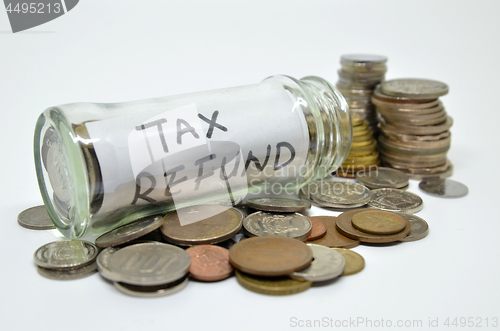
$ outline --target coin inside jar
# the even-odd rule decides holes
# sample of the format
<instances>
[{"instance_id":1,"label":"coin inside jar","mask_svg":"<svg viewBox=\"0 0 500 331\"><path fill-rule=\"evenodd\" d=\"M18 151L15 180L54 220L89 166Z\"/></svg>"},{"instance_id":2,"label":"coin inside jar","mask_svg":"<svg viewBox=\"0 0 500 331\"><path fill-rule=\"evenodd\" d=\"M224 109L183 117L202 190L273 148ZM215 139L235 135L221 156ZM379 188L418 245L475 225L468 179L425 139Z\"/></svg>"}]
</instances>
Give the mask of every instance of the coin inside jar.
<instances>
[{"instance_id":1,"label":"coin inside jar","mask_svg":"<svg viewBox=\"0 0 500 331\"><path fill-rule=\"evenodd\" d=\"M230 263L237 269L250 274L260 276L281 276L288 275L295 271L303 269L311 264L312 258L312 251L304 242L290 238L279 236L260 236L243 240L233 245L229 251Z\"/></svg>"},{"instance_id":2,"label":"coin inside jar","mask_svg":"<svg viewBox=\"0 0 500 331\"><path fill-rule=\"evenodd\" d=\"M293 238L300 240L306 238L311 233L312 227L312 222L304 215L297 213L272 213L259 211L248 216L243 221L243 226L250 236L266 236L275 235Z\"/></svg>"},{"instance_id":3,"label":"coin inside jar","mask_svg":"<svg viewBox=\"0 0 500 331\"><path fill-rule=\"evenodd\" d=\"M233 273L233 268L229 262L229 251L223 247L212 245L196 245L185 250L191 256L191 264L189 270L190 276L196 279L204 281L218 281L228 277Z\"/></svg>"}]
</instances>

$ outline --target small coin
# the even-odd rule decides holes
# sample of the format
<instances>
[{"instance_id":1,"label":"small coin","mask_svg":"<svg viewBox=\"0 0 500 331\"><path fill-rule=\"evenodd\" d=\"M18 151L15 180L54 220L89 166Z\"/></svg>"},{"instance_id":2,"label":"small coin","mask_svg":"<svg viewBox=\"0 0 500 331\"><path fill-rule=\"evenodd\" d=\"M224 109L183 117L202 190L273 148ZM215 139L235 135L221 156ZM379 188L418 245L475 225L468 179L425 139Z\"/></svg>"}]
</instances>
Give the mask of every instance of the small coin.
<instances>
[{"instance_id":1,"label":"small coin","mask_svg":"<svg viewBox=\"0 0 500 331\"><path fill-rule=\"evenodd\" d=\"M305 193L309 193L313 200L319 204L327 207L338 208L354 208L362 206L368 203L371 199L370 190L363 185L357 183L341 181L322 181L308 187L309 191Z\"/></svg>"},{"instance_id":2,"label":"small coin","mask_svg":"<svg viewBox=\"0 0 500 331\"><path fill-rule=\"evenodd\" d=\"M365 261L363 257L359 254L353 251L348 249L338 248L333 248L337 251L341 254L342 254L345 259L345 267L342 276L352 275L357 273L364 269L365 265Z\"/></svg>"},{"instance_id":3,"label":"small coin","mask_svg":"<svg viewBox=\"0 0 500 331\"><path fill-rule=\"evenodd\" d=\"M381 91L387 95L411 98L416 99L435 99L448 93L448 88L447 84L433 80L411 78L407 79L397 79L381 82Z\"/></svg>"},{"instance_id":4,"label":"small coin","mask_svg":"<svg viewBox=\"0 0 500 331\"><path fill-rule=\"evenodd\" d=\"M289 295L302 292L310 288L313 282L299 279L293 279L289 277L261 277L244 273L237 270L236 273L237 280L240 285L250 291L262 294L271 295Z\"/></svg>"},{"instance_id":5,"label":"small coin","mask_svg":"<svg viewBox=\"0 0 500 331\"><path fill-rule=\"evenodd\" d=\"M153 216L140 219L132 223L126 224L108 232L98 237L95 241L96 246L104 248L110 246L117 246L127 242L131 241L149 233L155 230L160 227L163 223L163 218L160 216Z\"/></svg>"},{"instance_id":6,"label":"small coin","mask_svg":"<svg viewBox=\"0 0 500 331\"><path fill-rule=\"evenodd\" d=\"M38 273L44 277L51 279L58 280L71 280L80 279L89 276L93 274L97 271L97 267L96 263L92 263L75 269L62 270L44 268L38 266L37 269Z\"/></svg>"},{"instance_id":7,"label":"small coin","mask_svg":"<svg viewBox=\"0 0 500 331\"><path fill-rule=\"evenodd\" d=\"M303 269L310 265L312 258L312 251L304 242L290 238L279 236L262 236L260 237L254 237L240 241L232 246L229 252L230 263L237 269L253 275L264 276L281 276L288 275L295 271Z\"/></svg>"},{"instance_id":8,"label":"small coin","mask_svg":"<svg viewBox=\"0 0 500 331\"><path fill-rule=\"evenodd\" d=\"M353 114L351 115L352 125L354 127L359 126L363 124L364 120L363 116L357 114Z\"/></svg>"},{"instance_id":9,"label":"small coin","mask_svg":"<svg viewBox=\"0 0 500 331\"><path fill-rule=\"evenodd\" d=\"M134 285L146 286L159 285L170 283L179 279L187 274L190 263L190 256L182 249L172 245L160 243L143 243L125 247L118 250L111 254L107 263L108 270L111 275L110 279L124 283Z\"/></svg>"},{"instance_id":10,"label":"small coin","mask_svg":"<svg viewBox=\"0 0 500 331\"><path fill-rule=\"evenodd\" d=\"M314 216L314 218L320 220L326 225L327 229L326 235L323 237L315 240L309 241L308 239L307 243L325 246L327 247L348 248L353 248L359 245L360 241L349 238L339 233L336 228L336 223L337 217L329 216Z\"/></svg>"},{"instance_id":11,"label":"small coin","mask_svg":"<svg viewBox=\"0 0 500 331\"><path fill-rule=\"evenodd\" d=\"M468 188L463 184L459 182L449 179L440 180L438 179L429 179L423 181L419 183L419 188L426 193L430 195L439 197L448 198L457 198L466 196L468 193Z\"/></svg>"},{"instance_id":12,"label":"small coin","mask_svg":"<svg viewBox=\"0 0 500 331\"><path fill-rule=\"evenodd\" d=\"M45 205L37 206L27 209L20 213L18 217L18 221L19 225L29 229L38 230L48 230L56 228L46 210Z\"/></svg>"},{"instance_id":13,"label":"small coin","mask_svg":"<svg viewBox=\"0 0 500 331\"><path fill-rule=\"evenodd\" d=\"M310 234L305 238L301 240L305 241L309 241L316 240L325 236L327 232L327 228L325 224L321 221L316 218L309 216L305 216L311 221L312 225L312 229Z\"/></svg>"},{"instance_id":14,"label":"small coin","mask_svg":"<svg viewBox=\"0 0 500 331\"><path fill-rule=\"evenodd\" d=\"M426 221L419 217L411 214L406 214L405 217L410 221L411 225L411 230L409 234L404 238L400 240L404 242L416 241L422 239L428 235L429 231L429 227Z\"/></svg>"},{"instance_id":15,"label":"small coin","mask_svg":"<svg viewBox=\"0 0 500 331\"><path fill-rule=\"evenodd\" d=\"M259 211L248 216L243 221L243 226L249 235L256 236L275 236L275 235L293 238L301 240L308 237L312 230L312 222L304 215L297 213L272 213Z\"/></svg>"},{"instance_id":16,"label":"small coin","mask_svg":"<svg viewBox=\"0 0 500 331\"><path fill-rule=\"evenodd\" d=\"M368 211L365 209L357 209L345 212L338 216L336 224L339 232L348 237L362 242L373 243L386 243L398 241L407 236L411 229L411 226L409 222L405 217L400 214L396 213L391 213L404 220L405 224L406 224L404 229L400 232L393 234L373 234L361 231L355 228L352 223L352 219L355 214L364 212ZM383 217L387 211L371 210L375 213L381 214L381 217Z\"/></svg>"},{"instance_id":17,"label":"small coin","mask_svg":"<svg viewBox=\"0 0 500 331\"><path fill-rule=\"evenodd\" d=\"M98 248L93 244L89 242L78 240L65 240L61 241L55 241L42 246L34 253L34 259L36 264L40 267L48 269L76 269L90 264L94 262L98 253Z\"/></svg>"},{"instance_id":18,"label":"small coin","mask_svg":"<svg viewBox=\"0 0 500 331\"><path fill-rule=\"evenodd\" d=\"M137 297L160 297L170 295L176 293L180 291L186 287L188 283L188 277L184 277L180 279L171 283L158 285L148 286L140 286L118 282L114 282L114 286L119 290L125 294Z\"/></svg>"},{"instance_id":19,"label":"small coin","mask_svg":"<svg viewBox=\"0 0 500 331\"><path fill-rule=\"evenodd\" d=\"M386 188L400 188L408 185L409 181L408 176L404 172L394 169L382 167L378 167L373 171L361 171L356 173L356 180L371 189Z\"/></svg>"},{"instance_id":20,"label":"small coin","mask_svg":"<svg viewBox=\"0 0 500 331\"><path fill-rule=\"evenodd\" d=\"M278 212L302 212L307 210L311 208L311 204L306 201L302 200L298 200L279 198L252 198L247 201L248 207L259 210L263 211Z\"/></svg>"},{"instance_id":21,"label":"small coin","mask_svg":"<svg viewBox=\"0 0 500 331\"><path fill-rule=\"evenodd\" d=\"M399 217L399 215L391 212L387 212L376 210L368 210L363 212L357 213L353 215L351 220L353 227L363 232L373 234L382 235L386 235L395 234L400 232L404 230L406 226L406 219Z\"/></svg>"},{"instance_id":22,"label":"small coin","mask_svg":"<svg viewBox=\"0 0 500 331\"><path fill-rule=\"evenodd\" d=\"M241 229L242 225L243 216L242 212L237 209L214 205L198 206L188 207L182 210L187 210L189 214L196 215L203 215L204 212L210 215L215 215L194 223L181 226L177 211L167 214L164 218L164 223L160 229L166 240L175 244L182 245L211 244L221 242L230 238L236 234Z\"/></svg>"},{"instance_id":23,"label":"small coin","mask_svg":"<svg viewBox=\"0 0 500 331\"><path fill-rule=\"evenodd\" d=\"M417 195L413 193L396 189L386 188L381 189L371 190L372 199L369 203L369 207L378 209L398 212L406 214L414 214L423 209L423 202L421 198Z\"/></svg>"},{"instance_id":24,"label":"small coin","mask_svg":"<svg viewBox=\"0 0 500 331\"><path fill-rule=\"evenodd\" d=\"M189 270L190 276L196 279L204 281L217 281L222 280L230 276L233 272L233 268L229 262L229 251L223 247L212 245L196 245L198 246L193 246L186 249L186 253L188 253L191 258L191 264Z\"/></svg>"},{"instance_id":25,"label":"small coin","mask_svg":"<svg viewBox=\"0 0 500 331\"><path fill-rule=\"evenodd\" d=\"M343 273L345 265L345 259L340 253L330 248L324 246L312 244L307 245L312 249L313 255L313 260L310 266L302 270L292 273L291 278L298 278L314 282L319 282L333 279L339 276Z\"/></svg>"}]
</instances>

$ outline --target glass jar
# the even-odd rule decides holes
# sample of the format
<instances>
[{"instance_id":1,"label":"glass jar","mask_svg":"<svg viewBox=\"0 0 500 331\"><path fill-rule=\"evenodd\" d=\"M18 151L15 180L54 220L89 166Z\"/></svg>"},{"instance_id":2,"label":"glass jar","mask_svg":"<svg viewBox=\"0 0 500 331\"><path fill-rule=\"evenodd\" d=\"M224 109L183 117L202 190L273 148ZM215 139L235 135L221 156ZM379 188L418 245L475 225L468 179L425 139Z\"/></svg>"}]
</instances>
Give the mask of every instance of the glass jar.
<instances>
[{"instance_id":1,"label":"glass jar","mask_svg":"<svg viewBox=\"0 0 500 331\"><path fill-rule=\"evenodd\" d=\"M77 103L48 108L40 116L35 128L34 147L36 172L41 193L49 214L56 226L64 236L72 238L97 235L142 217L165 213L174 209L199 203L236 204L248 196L297 192L300 187L310 181L326 177L343 163L350 149L352 137L351 119L346 101L333 86L321 78L310 76L299 80L286 76L271 76L258 84L210 91L115 104Z\"/></svg>"}]
</instances>

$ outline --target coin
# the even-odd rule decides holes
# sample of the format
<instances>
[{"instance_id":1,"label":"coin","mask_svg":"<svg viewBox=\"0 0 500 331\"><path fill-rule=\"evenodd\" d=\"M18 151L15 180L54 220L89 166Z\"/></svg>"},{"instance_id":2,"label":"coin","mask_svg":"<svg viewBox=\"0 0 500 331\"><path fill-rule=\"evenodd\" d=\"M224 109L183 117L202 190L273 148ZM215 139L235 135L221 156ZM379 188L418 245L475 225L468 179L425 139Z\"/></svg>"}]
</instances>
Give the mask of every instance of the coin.
<instances>
[{"instance_id":1,"label":"coin","mask_svg":"<svg viewBox=\"0 0 500 331\"><path fill-rule=\"evenodd\" d=\"M327 229L326 225L321 221L316 218L309 216L305 216L311 221L312 225L312 229L310 234L305 238L301 240L306 241L310 241L315 240L321 238L326 235Z\"/></svg>"},{"instance_id":2,"label":"coin","mask_svg":"<svg viewBox=\"0 0 500 331\"><path fill-rule=\"evenodd\" d=\"M406 79L397 79L381 82L381 91L386 94L394 96L406 97L416 99L435 99L448 93L448 86L441 82L425 79L408 78Z\"/></svg>"},{"instance_id":3,"label":"coin","mask_svg":"<svg viewBox=\"0 0 500 331\"><path fill-rule=\"evenodd\" d=\"M128 284L145 286L160 285L172 282L181 278L187 274L190 263L190 256L182 249L172 245L160 243L143 243L124 247L110 255L108 263L108 271L112 274L111 279Z\"/></svg>"},{"instance_id":4,"label":"coin","mask_svg":"<svg viewBox=\"0 0 500 331\"><path fill-rule=\"evenodd\" d=\"M37 269L38 273L44 277L51 279L58 280L71 280L80 279L91 275L95 273L97 269L96 263L92 263L88 265L74 269L63 270L43 268L38 266Z\"/></svg>"},{"instance_id":5,"label":"coin","mask_svg":"<svg viewBox=\"0 0 500 331\"><path fill-rule=\"evenodd\" d=\"M368 210L353 215L351 221L354 228L363 232L378 235L387 235L399 233L404 230L407 224L405 219L394 213L375 210Z\"/></svg>"},{"instance_id":6,"label":"coin","mask_svg":"<svg viewBox=\"0 0 500 331\"><path fill-rule=\"evenodd\" d=\"M198 246L193 246L186 249L186 253L188 253L191 258L191 264L189 270L190 276L196 279L204 281L217 281L222 280L230 276L233 272L233 268L229 262L229 251L223 247L212 245L196 245Z\"/></svg>"},{"instance_id":7,"label":"coin","mask_svg":"<svg viewBox=\"0 0 500 331\"><path fill-rule=\"evenodd\" d=\"M55 226L52 221L46 210L45 205L36 206L23 211L18 216L18 221L19 225L29 229L38 230L46 230L55 229Z\"/></svg>"},{"instance_id":8,"label":"coin","mask_svg":"<svg viewBox=\"0 0 500 331\"><path fill-rule=\"evenodd\" d=\"M379 84L374 90L373 93L372 102L376 103L375 102L375 100L379 100L383 102L387 102L394 103L404 104L405 107L408 107L408 105L423 103L427 104L428 103L434 102L436 98L421 99L417 99L409 97L401 96L394 96L386 94L381 91L381 88Z\"/></svg>"},{"instance_id":9,"label":"coin","mask_svg":"<svg viewBox=\"0 0 500 331\"><path fill-rule=\"evenodd\" d=\"M207 214L212 215L218 212L218 214L194 223L181 226L178 215L176 211L168 214L164 217L164 223L160 229L166 240L172 243L180 245L184 245L209 244L221 242L230 238L236 234L241 229L242 225L243 214L237 209L214 205L205 205L203 206L195 206L185 208L193 215L202 215L206 212Z\"/></svg>"},{"instance_id":10,"label":"coin","mask_svg":"<svg viewBox=\"0 0 500 331\"><path fill-rule=\"evenodd\" d=\"M161 216L153 216L140 219L132 223L126 224L108 232L98 237L95 241L96 246L104 248L110 246L117 246L127 242L131 241L149 233L157 229L163 224L163 220Z\"/></svg>"},{"instance_id":11,"label":"coin","mask_svg":"<svg viewBox=\"0 0 500 331\"><path fill-rule=\"evenodd\" d=\"M298 200L279 198L255 198L247 200L248 207L259 210L263 211L280 212L302 212L307 210L311 208L311 204L306 201L302 200Z\"/></svg>"},{"instance_id":12,"label":"coin","mask_svg":"<svg viewBox=\"0 0 500 331\"><path fill-rule=\"evenodd\" d=\"M426 193L430 195L439 197L448 198L457 198L465 196L468 194L468 188L463 184L459 182L449 179L440 180L438 179L428 179L419 183L419 188Z\"/></svg>"},{"instance_id":13,"label":"coin","mask_svg":"<svg viewBox=\"0 0 500 331\"><path fill-rule=\"evenodd\" d=\"M229 252L230 263L237 269L253 275L264 276L281 276L288 275L295 271L303 269L311 264L312 258L312 251L304 242L290 238L279 236L262 236L260 237L254 237L240 241L232 246Z\"/></svg>"},{"instance_id":14,"label":"coin","mask_svg":"<svg viewBox=\"0 0 500 331\"><path fill-rule=\"evenodd\" d=\"M403 231L393 234L372 234L361 231L355 228L352 224L352 218L355 214L368 211L365 209L358 209L354 210L345 212L338 216L336 225L339 232L348 237L362 242L373 243L387 243L397 241L407 236L411 229L411 226L408 220L403 216L401 214L393 213L403 219L406 225ZM373 210L373 212L378 212L387 213L387 211L381 211Z\"/></svg>"},{"instance_id":15,"label":"coin","mask_svg":"<svg viewBox=\"0 0 500 331\"><path fill-rule=\"evenodd\" d=\"M337 251L341 254L342 254L345 259L345 267L342 276L352 275L357 273L364 269L365 265L365 261L363 257L359 254L353 251L348 249L338 248L333 248Z\"/></svg>"},{"instance_id":16,"label":"coin","mask_svg":"<svg viewBox=\"0 0 500 331\"><path fill-rule=\"evenodd\" d=\"M293 279L289 277L262 277L246 274L237 270L236 273L237 280L240 285L250 291L262 294L271 295L289 295L302 292L310 288L313 282L297 279Z\"/></svg>"},{"instance_id":17,"label":"coin","mask_svg":"<svg viewBox=\"0 0 500 331\"><path fill-rule=\"evenodd\" d=\"M272 213L259 211L248 216L243 221L243 226L249 235L254 236L275 236L275 235L293 238L301 240L308 237L312 229L312 222L304 215L297 213Z\"/></svg>"},{"instance_id":18,"label":"coin","mask_svg":"<svg viewBox=\"0 0 500 331\"><path fill-rule=\"evenodd\" d=\"M379 64L387 62L387 57L379 55L369 54L347 54L341 56L341 61L340 61L342 64L359 65L361 66L373 64Z\"/></svg>"},{"instance_id":19,"label":"coin","mask_svg":"<svg viewBox=\"0 0 500 331\"><path fill-rule=\"evenodd\" d=\"M92 243L80 240L64 240L62 241L57 241L46 244L37 249L34 255L35 263L40 267L51 269L75 269L93 263L97 257L98 251L97 247Z\"/></svg>"},{"instance_id":20,"label":"coin","mask_svg":"<svg viewBox=\"0 0 500 331\"><path fill-rule=\"evenodd\" d=\"M361 171L356 173L356 180L367 187L371 189L384 188L400 188L408 185L409 181L408 177L405 173L395 169L387 168L383 167L379 167L374 171Z\"/></svg>"},{"instance_id":21,"label":"coin","mask_svg":"<svg viewBox=\"0 0 500 331\"><path fill-rule=\"evenodd\" d=\"M419 217L411 214L406 214L405 217L410 221L411 225L411 230L407 237L401 239L400 241L407 242L412 241L416 241L422 239L427 236L427 235L429 231L429 227L426 221Z\"/></svg>"},{"instance_id":22,"label":"coin","mask_svg":"<svg viewBox=\"0 0 500 331\"><path fill-rule=\"evenodd\" d=\"M423 202L421 198L417 195L413 193L396 189L386 188L381 189L371 190L372 199L368 205L373 208L384 210L400 212L406 214L413 214L423 209Z\"/></svg>"},{"instance_id":23,"label":"coin","mask_svg":"<svg viewBox=\"0 0 500 331\"><path fill-rule=\"evenodd\" d=\"M313 217L321 221L326 225L327 229L326 235L322 238L310 241L308 239L307 243L325 246L327 247L348 248L353 248L359 245L360 241L349 238L339 233L336 228L336 223L337 217L329 216L315 216Z\"/></svg>"},{"instance_id":24,"label":"coin","mask_svg":"<svg viewBox=\"0 0 500 331\"><path fill-rule=\"evenodd\" d=\"M363 185L357 183L342 181L323 181L321 182L316 182L316 187L312 186L309 186L309 192L312 199L321 205L334 208L353 208L365 205L371 200L370 190Z\"/></svg>"},{"instance_id":25,"label":"coin","mask_svg":"<svg viewBox=\"0 0 500 331\"><path fill-rule=\"evenodd\" d=\"M307 245L312 249L313 255L313 260L310 266L302 270L297 271L291 274L291 278L298 278L314 282L318 282L330 280L339 276L343 273L345 265L345 259L340 253L330 248L324 246L312 244Z\"/></svg>"},{"instance_id":26,"label":"coin","mask_svg":"<svg viewBox=\"0 0 500 331\"><path fill-rule=\"evenodd\" d=\"M178 292L186 287L188 283L188 277L184 277L180 279L171 283L158 285L146 286L140 286L118 282L114 282L114 286L120 291L128 295L139 297L160 297L170 295Z\"/></svg>"}]
</instances>

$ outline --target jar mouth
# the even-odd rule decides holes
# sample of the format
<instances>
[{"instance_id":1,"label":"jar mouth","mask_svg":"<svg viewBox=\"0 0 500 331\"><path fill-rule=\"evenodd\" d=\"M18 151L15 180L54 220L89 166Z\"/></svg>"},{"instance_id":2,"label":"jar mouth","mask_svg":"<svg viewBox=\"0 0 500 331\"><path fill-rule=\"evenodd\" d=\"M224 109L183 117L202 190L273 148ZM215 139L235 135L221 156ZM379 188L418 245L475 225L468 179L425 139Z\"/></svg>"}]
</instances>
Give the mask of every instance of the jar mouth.
<instances>
[{"instance_id":1,"label":"jar mouth","mask_svg":"<svg viewBox=\"0 0 500 331\"><path fill-rule=\"evenodd\" d=\"M34 140L34 152L36 173L41 194L48 213L59 231L66 237L75 238L82 236L85 232L88 225L88 178L86 169L81 165L85 164L76 138L67 120L57 108L50 108L41 114L36 124Z\"/></svg>"}]
</instances>

